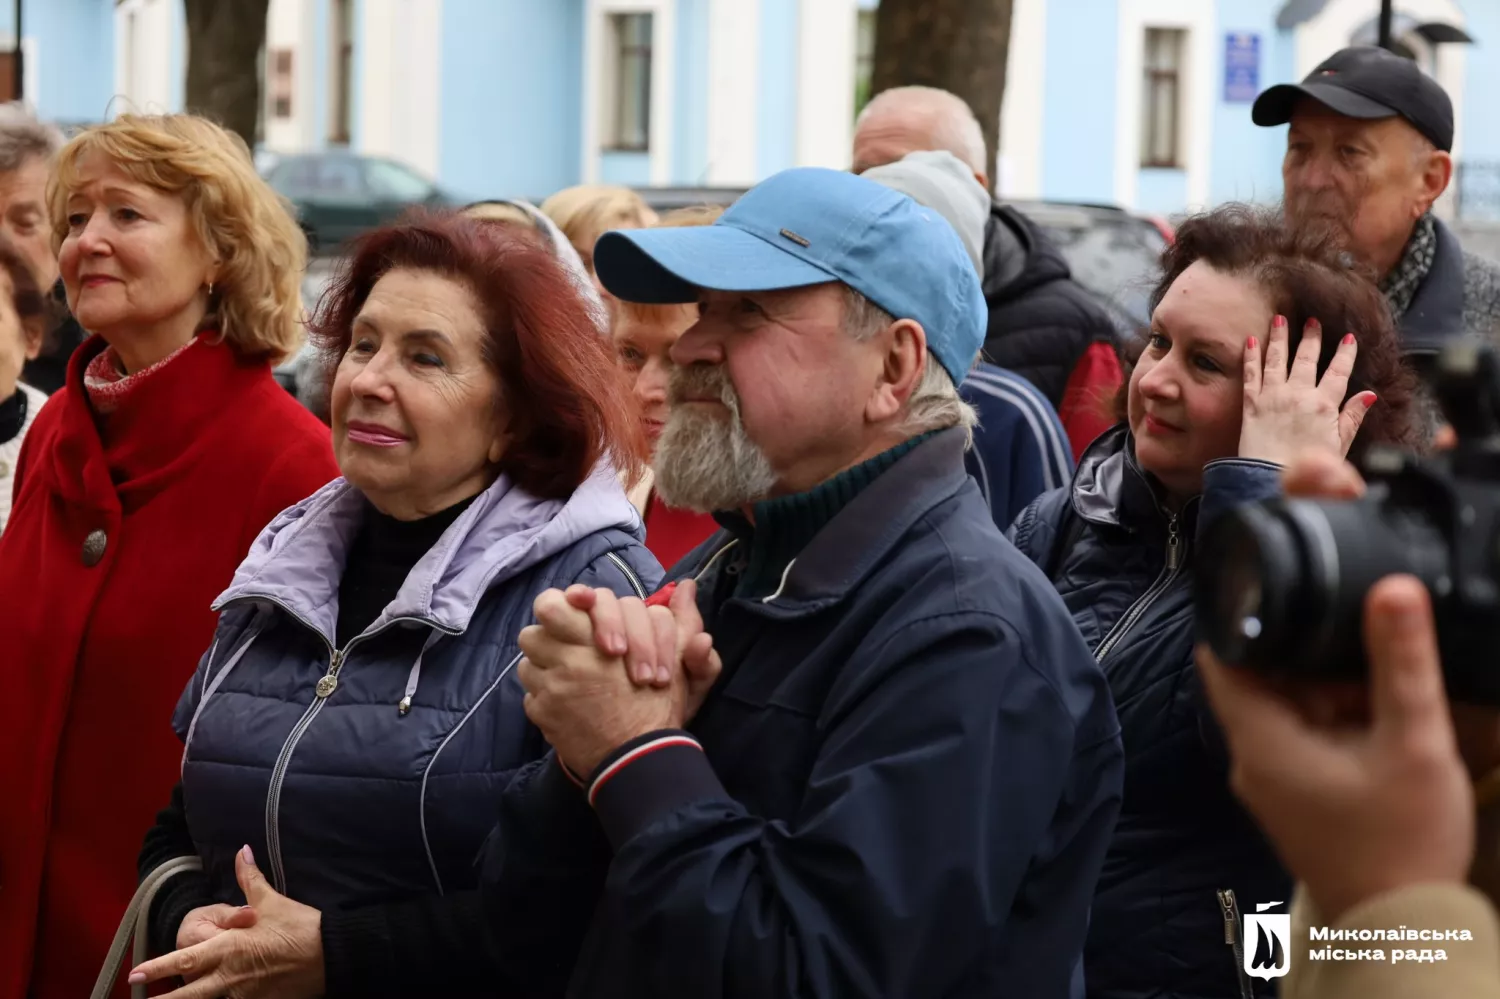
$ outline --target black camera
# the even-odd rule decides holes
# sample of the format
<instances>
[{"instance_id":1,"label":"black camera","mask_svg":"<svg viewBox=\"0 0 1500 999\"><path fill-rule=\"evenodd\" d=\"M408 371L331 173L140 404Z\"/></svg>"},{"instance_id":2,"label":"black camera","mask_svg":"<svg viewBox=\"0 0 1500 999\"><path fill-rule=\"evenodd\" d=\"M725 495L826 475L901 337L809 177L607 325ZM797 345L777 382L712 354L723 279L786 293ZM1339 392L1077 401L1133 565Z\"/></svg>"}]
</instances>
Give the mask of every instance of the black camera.
<instances>
[{"instance_id":1,"label":"black camera","mask_svg":"<svg viewBox=\"0 0 1500 999\"><path fill-rule=\"evenodd\" d=\"M1362 626L1364 597L1376 580L1394 573L1408 573L1423 581L1432 598L1447 689L1453 701L1500 706L1500 467L1500 358L1486 346L1458 341L1442 351L1431 376L1433 391L1458 440L1452 449L1424 458L1399 450L1372 446L1362 464L1368 492L1356 501L1280 499L1238 508L1208 527L1200 552L1195 597L1198 636L1224 662L1268 673L1311 679L1362 679L1367 671Z\"/></svg>"}]
</instances>

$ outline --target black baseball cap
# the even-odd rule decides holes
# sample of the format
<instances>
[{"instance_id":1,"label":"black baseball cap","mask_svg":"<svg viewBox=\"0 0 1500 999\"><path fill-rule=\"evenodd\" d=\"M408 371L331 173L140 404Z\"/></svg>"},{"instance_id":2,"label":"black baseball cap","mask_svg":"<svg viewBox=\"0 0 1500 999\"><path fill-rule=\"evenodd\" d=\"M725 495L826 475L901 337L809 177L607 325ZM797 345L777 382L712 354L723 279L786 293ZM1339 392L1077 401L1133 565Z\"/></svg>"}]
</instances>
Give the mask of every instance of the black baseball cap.
<instances>
[{"instance_id":1,"label":"black baseball cap","mask_svg":"<svg viewBox=\"0 0 1500 999\"><path fill-rule=\"evenodd\" d=\"M1441 150L1452 152L1454 121L1451 101L1445 91L1412 60L1375 46L1358 46L1341 49L1317 67L1299 84L1279 84L1260 94L1252 107L1252 121L1261 127L1288 124L1297 101L1308 96L1342 115L1363 120L1400 116Z\"/></svg>"}]
</instances>

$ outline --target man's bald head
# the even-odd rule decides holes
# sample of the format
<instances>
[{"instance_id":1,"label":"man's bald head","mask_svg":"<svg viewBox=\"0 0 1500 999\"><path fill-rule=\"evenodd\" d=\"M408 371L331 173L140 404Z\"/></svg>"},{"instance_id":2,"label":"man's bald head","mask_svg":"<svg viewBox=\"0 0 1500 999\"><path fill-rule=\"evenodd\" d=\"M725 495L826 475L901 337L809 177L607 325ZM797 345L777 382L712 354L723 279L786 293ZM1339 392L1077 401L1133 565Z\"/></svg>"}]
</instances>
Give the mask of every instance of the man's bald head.
<instances>
[{"instance_id":1,"label":"man's bald head","mask_svg":"<svg viewBox=\"0 0 1500 999\"><path fill-rule=\"evenodd\" d=\"M897 162L914 151L948 151L968 166L982 186L989 189L986 149L982 128L967 104L954 94L933 87L907 86L883 91L870 101L858 118L854 137L853 172L860 173L871 168Z\"/></svg>"}]
</instances>

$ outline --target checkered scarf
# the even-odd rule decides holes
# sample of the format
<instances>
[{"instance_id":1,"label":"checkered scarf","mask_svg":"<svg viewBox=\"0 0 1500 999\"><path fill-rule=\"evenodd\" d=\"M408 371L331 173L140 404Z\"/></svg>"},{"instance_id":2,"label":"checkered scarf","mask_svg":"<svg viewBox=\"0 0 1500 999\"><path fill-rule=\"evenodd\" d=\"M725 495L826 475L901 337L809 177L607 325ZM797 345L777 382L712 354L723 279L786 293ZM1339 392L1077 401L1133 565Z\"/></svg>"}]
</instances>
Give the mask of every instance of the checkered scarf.
<instances>
[{"instance_id":1,"label":"checkered scarf","mask_svg":"<svg viewBox=\"0 0 1500 999\"><path fill-rule=\"evenodd\" d=\"M1407 311L1418 289L1428 274L1434 260L1436 245L1436 232L1433 218L1429 212L1418 221L1398 263L1380 284L1380 289L1385 296L1393 315L1398 319Z\"/></svg>"}]
</instances>

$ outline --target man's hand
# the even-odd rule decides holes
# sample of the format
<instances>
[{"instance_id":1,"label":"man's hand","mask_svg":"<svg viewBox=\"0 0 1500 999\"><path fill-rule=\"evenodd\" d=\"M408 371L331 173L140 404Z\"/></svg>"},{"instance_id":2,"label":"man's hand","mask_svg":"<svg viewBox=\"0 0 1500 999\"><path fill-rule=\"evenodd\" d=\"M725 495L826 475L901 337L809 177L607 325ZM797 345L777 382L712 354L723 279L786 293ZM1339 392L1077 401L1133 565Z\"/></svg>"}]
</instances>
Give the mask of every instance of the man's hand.
<instances>
[{"instance_id":1,"label":"man's hand","mask_svg":"<svg viewBox=\"0 0 1500 999\"><path fill-rule=\"evenodd\" d=\"M1410 577L1389 577L1372 588L1365 601L1365 645L1371 655L1369 688L1353 706L1348 687L1290 685L1218 663L1205 646L1198 649L1198 666L1233 758L1232 787L1264 827L1289 869L1304 882L1326 920L1332 922L1355 905L1385 891L1422 882L1465 882L1474 850L1475 821L1472 788L1458 747L1445 693L1430 602L1422 583ZM1287 467L1287 494L1350 498L1364 489L1356 472L1332 454L1310 454Z\"/></svg>"},{"instance_id":2,"label":"man's hand","mask_svg":"<svg viewBox=\"0 0 1500 999\"><path fill-rule=\"evenodd\" d=\"M570 607L590 613L595 647L607 656L624 658L628 675L639 686L669 687L680 667L687 679L688 693L683 722L691 721L720 674L722 665L710 635L706 633L697 604L697 583L689 578L674 586L668 606L677 627L671 644L657 643L657 632L650 623L647 604L635 598L617 598L612 591L578 585L569 588L565 594Z\"/></svg>"},{"instance_id":3,"label":"man's hand","mask_svg":"<svg viewBox=\"0 0 1500 999\"><path fill-rule=\"evenodd\" d=\"M189 980L189 984L166 995L166 999L262 999L316 999L325 991L320 912L276 893L258 870L247 845L236 857L236 876L255 916L249 927L226 929L205 941L133 968L128 980L133 986L179 975Z\"/></svg>"},{"instance_id":4,"label":"man's hand","mask_svg":"<svg viewBox=\"0 0 1500 999\"><path fill-rule=\"evenodd\" d=\"M518 641L525 657L517 667L517 675L526 692L525 711L556 751L560 760L577 775L588 776L615 749L639 735L666 728L679 728L684 724L688 690L681 670L671 667L676 676L666 687L638 687L629 679L622 656L601 653L596 647L590 614L573 607L561 591L549 590L537 597L533 610L538 623L523 630ZM638 601L642 615L630 617L645 665L655 669L656 650L677 649L676 622L669 608L647 608Z\"/></svg>"}]
</instances>

